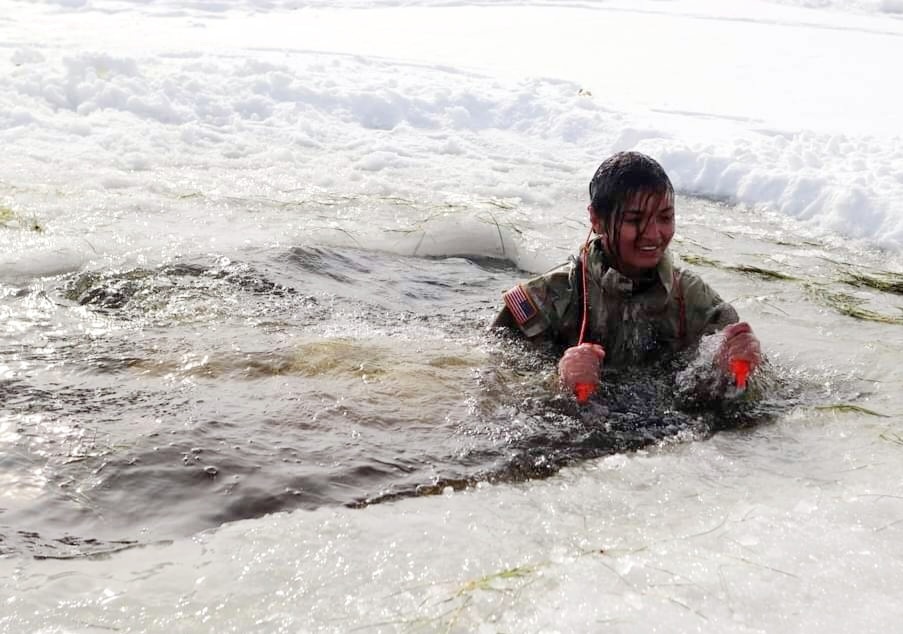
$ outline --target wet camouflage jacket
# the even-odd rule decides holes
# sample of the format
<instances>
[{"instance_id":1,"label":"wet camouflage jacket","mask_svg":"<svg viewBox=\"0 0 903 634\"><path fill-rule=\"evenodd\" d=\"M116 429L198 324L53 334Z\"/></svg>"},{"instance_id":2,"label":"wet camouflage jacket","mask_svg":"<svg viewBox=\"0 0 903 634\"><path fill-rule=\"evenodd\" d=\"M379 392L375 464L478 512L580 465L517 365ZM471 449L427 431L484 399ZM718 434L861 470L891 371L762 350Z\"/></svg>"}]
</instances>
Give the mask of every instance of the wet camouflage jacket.
<instances>
[{"instance_id":1,"label":"wet camouflage jacket","mask_svg":"<svg viewBox=\"0 0 903 634\"><path fill-rule=\"evenodd\" d=\"M667 252L652 276L642 281L631 280L607 265L598 241L591 244L587 261L589 304L589 317L585 341L601 344L606 352L605 365L620 365L654 360L667 352L674 352L695 346L702 336L713 333L738 320L737 312L694 273L674 266ZM572 258L569 263L517 286L505 293L505 306L496 318L495 325L519 328L528 338L549 340L566 347L578 343L583 314L582 269L579 258Z\"/></svg>"}]
</instances>

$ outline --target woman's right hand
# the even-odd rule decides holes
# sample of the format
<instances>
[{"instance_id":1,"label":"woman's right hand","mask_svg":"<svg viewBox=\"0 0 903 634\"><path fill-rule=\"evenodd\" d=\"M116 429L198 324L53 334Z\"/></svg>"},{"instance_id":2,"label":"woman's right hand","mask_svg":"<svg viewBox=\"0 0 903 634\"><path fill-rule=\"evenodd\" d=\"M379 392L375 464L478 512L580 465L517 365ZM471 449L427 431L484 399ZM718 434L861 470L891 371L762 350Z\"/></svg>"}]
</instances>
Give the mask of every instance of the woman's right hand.
<instances>
[{"instance_id":1,"label":"woman's right hand","mask_svg":"<svg viewBox=\"0 0 903 634\"><path fill-rule=\"evenodd\" d=\"M598 344L585 343L566 349L558 365L559 380L562 387L572 392L577 384L589 384L594 387L599 384L601 365L605 355L604 349Z\"/></svg>"}]
</instances>

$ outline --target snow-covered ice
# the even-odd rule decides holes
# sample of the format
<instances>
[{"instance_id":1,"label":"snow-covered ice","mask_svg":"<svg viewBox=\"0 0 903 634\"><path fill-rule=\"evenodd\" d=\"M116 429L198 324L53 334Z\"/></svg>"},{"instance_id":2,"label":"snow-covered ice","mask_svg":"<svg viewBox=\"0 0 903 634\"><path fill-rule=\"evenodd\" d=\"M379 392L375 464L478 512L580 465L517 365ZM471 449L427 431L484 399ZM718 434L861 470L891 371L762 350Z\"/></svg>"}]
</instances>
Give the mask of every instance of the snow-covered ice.
<instances>
[{"instance_id":1,"label":"snow-covered ice","mask_svg":"<svg viewBox=\"0 0 903 634\"><path fill-rule=\"evenodd\" d=\"M601 158L616 150L639 149L660 158L681 192L756 206L804 221L816 232L830 232L895 250L903 244L903 153L898 60L903 58L903 24L892 1L845 4L837 2L587 2L566 4L387 2L69 2L41 4L6 1L0 62L0 133L7 159L0 168L1 201L22 217L35 217L62 234L85 233L85 217L68 227L44 199L10 193L16 188L63 187L83 206L103 206L110 196L133 195L153 206L147 192L166 190L247 195L271 189L389 195L439 202L498 197L538 215L561 216L579 211L588 175Z\"/></svg>"},{"instance_id":2,"label":"snow-covered ice","mask_svg":"<svg viewBox=\"0 0 903 634\"><path fill-rule=\"evenodd\" d=\"M789 265L803 280L760 281L710 267L706 278L730 292L773 356L788 363L792 377L812 375L829 394L839 383L882 412L809 407L788 414L774 425L580 463L553 477L352 510L330 507L259 517L269 501L267 479L245 499L255 508L220 529L159 543L152 527L134 537L143 547L99 558L18 558L16 546L0 540L0 626L27 631L880 631L900 621L899 325L861 321L826 307L818 292L834 292L834 267L877 266L903 272L903 0L0 0L0 391L17 382L0 417L2 512L41 494L66 496L76 507L109 474L151 474L160 481L132 482L134 488L162 490L188 473L178 456L129 471L129 465L101 465L79 482L57 479L44 454L64 461L101 460L74 445L92 431L74 422L112 415L105 421L166 451L195 432L215 449L222 417L258 414L232 433L244 441L261 431L261 419L295 425L294 409L328 418L353 409L325 377L310 405L279 381L298 386L305 353L335 339L361 358L354 381L374 359L389 373L392 359L442 337L428 318L405 321L385 305L400 292L385 279L425 259L397 258L384 253L505 257L522 269L539 271L559 262L585 234L586 184L599 162L615 150L638 149L659 158L681 193L730 203L726 207L681 198L677 230L686 219L713 258ZM324 320L305 319L306 297L259 294L249 302L228 281L270 281L243 275L262 259L278 281L280 268L326 244L349 246L386 269L342 289L371 310L365 315L322 296ZM161 321L145 327L140 312L96 309L60 299L60 284L85 283L94 272L126 287L143 278L147 309ZM29 526L0 526L0 536L25 544L39 537ZM248 471L292 452L246 451ZM431 295L402 317L435 317ZM877 307L896 317L897 295L883 294ZM841 289L851 304L868 293L848 284ZM58 535L46 537L64 553L75 546ZM405 359L411 376L436 369ZM184 261L184 280L161 265ZM457 392L449 396L461 410L473 406ZM309 271L294 261L290 280Z\"/></svg>"}]
</instances>

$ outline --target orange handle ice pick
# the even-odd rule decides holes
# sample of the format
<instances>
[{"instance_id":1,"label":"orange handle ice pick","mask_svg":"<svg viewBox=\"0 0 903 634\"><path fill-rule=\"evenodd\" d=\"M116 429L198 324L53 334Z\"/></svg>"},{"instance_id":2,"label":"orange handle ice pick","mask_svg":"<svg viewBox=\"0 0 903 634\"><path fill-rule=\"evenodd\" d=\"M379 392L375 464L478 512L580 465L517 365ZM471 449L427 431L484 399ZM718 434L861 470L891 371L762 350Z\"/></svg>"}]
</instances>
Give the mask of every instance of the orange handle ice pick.
<instances>
[{"instance_id":1,"label":"orange handle ice pick","mask_svg":"<svg viewBox=\"0 0 903 634\"><path fill-rule=\"evenodd\" d=\"M589 398L595 390L595 386L590 383L577 383L574 387L574 391L577 401L582 404L587 402Z\"/></svg>"},{"instance_id":2,"label":"orange handle ice pick","mask_svg":"<svg viewBox=\"0 0 903 634\"><path fill-rule=\"evenodd\" d=\"M747 379L750 372L750 365L749 361L740 359L735 359L730 361L730 367L736 381L736 387L739 389L746 389Z\"/></svg>"}]
</instances>

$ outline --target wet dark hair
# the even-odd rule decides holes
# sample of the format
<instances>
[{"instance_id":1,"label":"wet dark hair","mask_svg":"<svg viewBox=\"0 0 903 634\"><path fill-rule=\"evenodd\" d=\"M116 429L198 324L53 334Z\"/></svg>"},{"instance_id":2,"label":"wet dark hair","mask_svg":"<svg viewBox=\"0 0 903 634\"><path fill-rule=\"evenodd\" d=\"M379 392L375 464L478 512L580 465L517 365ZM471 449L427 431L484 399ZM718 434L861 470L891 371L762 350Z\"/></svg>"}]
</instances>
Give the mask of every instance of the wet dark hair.
<instances>
[{"instance_id":1,"label":"wet dark hair","mask_svg":"<svg viewBox=\"0 0 903 634\"><path fill-rule=\"evenodd\" d=\"M638 152L618 152L604 161L597 169L589 185L589 192L592 206L603 227L610 235L610 242L614 257L620 260L619 243L621 227L626 204L637 194L643 195L641 206L644 206L650 197L664 195L673 196L674 190L671 182L661 165L649 156Z\"/></svg>"}]
</instances>

